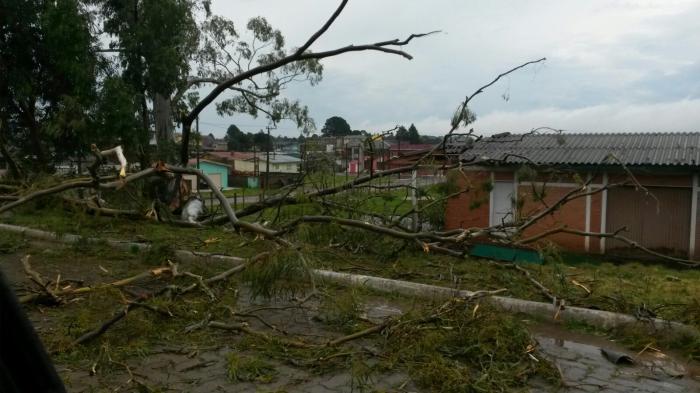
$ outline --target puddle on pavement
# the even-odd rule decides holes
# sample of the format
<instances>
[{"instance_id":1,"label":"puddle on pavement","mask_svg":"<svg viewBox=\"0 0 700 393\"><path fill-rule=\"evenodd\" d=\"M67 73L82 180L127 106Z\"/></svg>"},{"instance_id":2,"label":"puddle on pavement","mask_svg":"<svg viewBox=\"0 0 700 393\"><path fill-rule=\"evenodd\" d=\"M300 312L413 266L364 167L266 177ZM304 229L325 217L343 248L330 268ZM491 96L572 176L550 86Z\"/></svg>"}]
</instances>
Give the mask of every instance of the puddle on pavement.
<instances>
[{"instance_id":1,"label":"puddle on pavement","mask_svg":"<svg viewBox=\"0 0 700 393\"><path fill-rule=\"evenodd\" d=\"M558 353L563 353L559 349L590 360L599 360L601 367L616 367L622 370L627 369L638 372L636 376L658 380L683 380L682 385L691 386L700 390L700 363L695 361L685 359L672 352L649 349L640 355L623 347L619 344L606 338L584 333L568 331L557 325L541 323L529 326L530 331L540 344L544 352L554 352L556 357ZM601 349L626 355L634 360L634 365L615 365L603 356Z\"/></svg>"},{"instance_id":2,"label":"puddle on pavement","mask_svg":"<svg viewBox=\"0 0 700 393\"><path fill-rule=\"evenodd\" d=\"M360 316L369 320L374 323L383 323L386 319L400 316L404 312L399 308L386 302L375 300L374 299L365 303L363 307L365 312Z\"/></svg>"}]
</instances>

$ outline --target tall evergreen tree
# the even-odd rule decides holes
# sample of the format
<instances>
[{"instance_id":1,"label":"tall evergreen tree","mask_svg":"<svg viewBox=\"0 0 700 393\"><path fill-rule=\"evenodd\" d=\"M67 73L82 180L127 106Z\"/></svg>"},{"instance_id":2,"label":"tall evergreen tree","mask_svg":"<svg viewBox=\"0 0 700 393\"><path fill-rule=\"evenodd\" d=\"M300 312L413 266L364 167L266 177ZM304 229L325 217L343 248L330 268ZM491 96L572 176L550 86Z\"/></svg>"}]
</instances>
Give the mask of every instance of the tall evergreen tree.
<instances>
[{"instance_id":1,"label":"tall evergreen tree","mask_svg":"<svg viewBox=\"0 0 700 393\"><path fill-rule=\"evenodd\" d=\"M237 126L232 124L228 127L226 136L227 142L227 147L229 151L248 151L252 149L253 141L252 134L242 132Z\"/></svg>"},{"instance_id":2,"label":"tall evergreen tree","mask_svg":"<svg viewBox=\"0 0 700 393\"><path fill-rule=\"evenodd\" d=\"M420 143L421 140L420 135L417 129L413 123L412 123L409 128L407 132L407 138L410 144L416 144Z\"/></svg>"}]
</instances>

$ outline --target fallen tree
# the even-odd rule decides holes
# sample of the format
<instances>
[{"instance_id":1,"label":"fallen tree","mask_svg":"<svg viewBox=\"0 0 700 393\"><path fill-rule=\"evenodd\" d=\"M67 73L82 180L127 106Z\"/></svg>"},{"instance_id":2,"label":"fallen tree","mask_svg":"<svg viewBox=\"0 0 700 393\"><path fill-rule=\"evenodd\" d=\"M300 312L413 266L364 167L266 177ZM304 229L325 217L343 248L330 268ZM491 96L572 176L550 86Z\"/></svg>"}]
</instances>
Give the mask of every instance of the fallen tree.
<instances>
[{"instance_id":1,"label":"fallen tree","mask_svg":"<svg viewBox=\"0 0 700 393\"><path fill-rule=\"evenodd\" d=\"M638 324L648 326L652 329L681 337L698 337L700 333L693 327L681 323L653 318L641 320L635 316L606 311L567 306L556 300L551 303L546 303L500 296L495 293L489 293L489 299L495 305L508 311L545 319L557 318L562 321L576 321L606 329ZM382 292L436 300L443 300L451 298L474 298L480 295L481 291L470 291L364 275L350 274L313 268L310 273L317 279L345 285L363 287ZM242 272L248 265L268 258L269 253L263 253L249 259L225 255L215 255L184 250L177 250L174 255L178 261L186 262L210 263L218 260L233 266L228 269L203 281L207 285L224 280L235 274ZM120 250L138 248L144 251L149 246L143 244L101 239L87 239L71 234L58 235L51 232L0 224L0 231L19 233L33 239L70 244L86 241L105 244ZM142 279L168 273L173 275L173 266L146 271L138 275L95 287L96 288L108 286L117 287ZM68 296L93 291L93 286L54 292L55 297ZM38 286L42 288L39 294L28 295L22 298L23 302L36 301L47 286L45 279L38 279ZM184 294L196 289L200 284L196 282L188 286L175 289L177 293ZM36 277L36 273L30 270L29 275ZM175 276L181 275L175 272Z\"/></svg>"}]
</instances>

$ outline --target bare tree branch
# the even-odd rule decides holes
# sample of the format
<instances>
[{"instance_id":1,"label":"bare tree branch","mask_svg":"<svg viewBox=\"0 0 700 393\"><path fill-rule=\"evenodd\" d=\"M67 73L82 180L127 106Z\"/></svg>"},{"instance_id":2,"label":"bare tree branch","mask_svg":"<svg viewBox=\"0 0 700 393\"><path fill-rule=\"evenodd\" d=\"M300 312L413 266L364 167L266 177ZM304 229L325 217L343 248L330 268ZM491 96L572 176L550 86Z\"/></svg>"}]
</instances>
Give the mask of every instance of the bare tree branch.
<instances>
[{"instance_id":1,"label":"bare tree branch","mask_svg":"<svg viewBox=\"0 0 700 393\"><path fill-rule=\"evenodd\" d=\"M413 34L403 41L397 39L378 42L374 44L358 45L351 45L333 50L315 53L307 52L311 45L329 29L344 9L348 0L342 0L339 6L322 27L318 30L300 47L293 53L269 63L260 65L245 71L219 84L194 107L182 120L182 145L180 157L181 165L185 166L189 158L189 142L191 126L197 116L221 94L228 89L247 79L276 69L297 61L311 59L318 59L335 56L343 53L372 50L400 55L408 59L413 57L401 50L390 48L408 44L411 40L434 33Z\"/></svg>"}]
</instances>

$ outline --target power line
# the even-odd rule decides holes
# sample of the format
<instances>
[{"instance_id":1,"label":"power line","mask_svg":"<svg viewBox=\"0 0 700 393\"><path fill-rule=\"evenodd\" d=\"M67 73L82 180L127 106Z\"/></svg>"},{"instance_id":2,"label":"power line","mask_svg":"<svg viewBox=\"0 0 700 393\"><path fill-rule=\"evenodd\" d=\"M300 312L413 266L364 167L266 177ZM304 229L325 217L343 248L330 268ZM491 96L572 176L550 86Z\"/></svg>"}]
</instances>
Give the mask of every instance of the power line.
<instances>
[{"instance_id":1,"label":"power line","mask_svg":"<svg viewBox=\"0 0 700 393\"><path fill-rule=\"evenodd\" d=\"M229 123L218 123L202 121L200 119L200 123L211 126L227 128L229 126L233 124L240 127L251 128L265 128L265 125L257 124L251 124ZM277 126L276 129L293 130L301 130L297 127L283 127Z\"/></svg>"}]
</instances>

